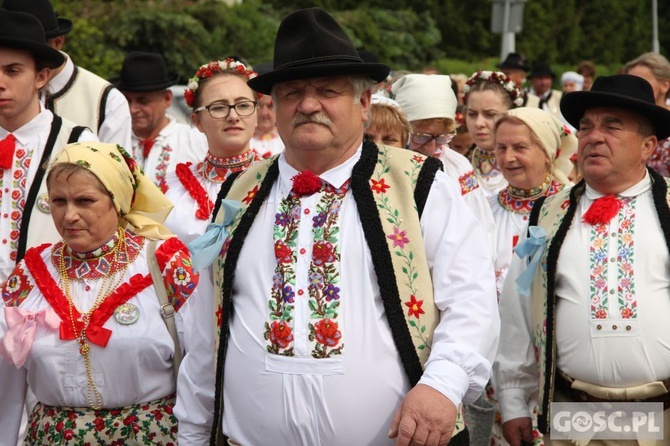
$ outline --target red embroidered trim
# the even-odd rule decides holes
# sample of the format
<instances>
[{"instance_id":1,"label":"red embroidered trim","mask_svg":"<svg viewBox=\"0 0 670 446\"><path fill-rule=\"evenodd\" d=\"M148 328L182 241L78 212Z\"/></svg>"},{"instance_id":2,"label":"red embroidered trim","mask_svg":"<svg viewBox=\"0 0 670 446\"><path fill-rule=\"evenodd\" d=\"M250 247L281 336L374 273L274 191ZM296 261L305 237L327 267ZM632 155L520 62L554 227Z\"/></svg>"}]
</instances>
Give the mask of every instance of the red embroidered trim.
<instances>
[{"instance_id":1,"label":"red embroidered trim","mask_svg":"<svg viewBox=\"0 0 670 446\"><path fill-rule=\"evenodd\" d=\"M195 289L199 281L199 275L193 268L188 249L178 238L174 237L165 241L156 251L156 257L165 285L169 300L177 313Z\"/></svg>"},{"instance_id":2,"label":"red embroidered trim","mask_svg":"<svg viewBox=\"0 0 670 446\"><path fill-rule=\"evenodd\" d=\"M70 318L68 300L48 270L40 255L41 250L28 250L25 256L25 262L37 286L62 321L60 325L60 338L64 340L75 340L75 335L73 328L73 324ZM86 330L86 334L89 341L100 346L105 347L111 335L111 330L104 328L104 324L111 316L116 308L127 301L152 284L151 275L136 274L130 278L129 282L124 283L116 290L92 313L90 321ZM72 308L72 314L77 331L81 331L85 327L77 308ZM43 244L42 250L48 246Z\"/></svg>"},{"instance_id":3,"label":"red embroidered trim","mask_svg":"<svg viewBox=\"0 0 670 446\"><path fill-rule=\"evenodd\" d=\"M209 198L206 191L199 182L190 169L191 161L186 163L181 163L176 166L176 174L182 184L189 194L197 203L199 207L195 214L196 217L201 220L208 220L213 209L214 204Z\"/></svg>"}]
</instances>

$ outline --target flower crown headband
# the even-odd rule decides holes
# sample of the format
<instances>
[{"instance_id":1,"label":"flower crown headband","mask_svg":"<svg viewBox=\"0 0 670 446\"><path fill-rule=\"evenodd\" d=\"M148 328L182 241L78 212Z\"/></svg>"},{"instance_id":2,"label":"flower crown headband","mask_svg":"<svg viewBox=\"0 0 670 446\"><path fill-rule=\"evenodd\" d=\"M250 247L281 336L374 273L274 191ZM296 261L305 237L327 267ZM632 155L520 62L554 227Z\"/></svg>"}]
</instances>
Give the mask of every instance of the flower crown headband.
<instances>
[{"instance_id":1,"label":"flower crown headband","mask_svg":"<svg viewBox=\"0 0 670 446\"><path fill-rule=\"evenodd\" d=\"M525 97L525 93L519 88L515 82L511 80L508 76L501 72L495 71L487 71L479 70L470 77L466 82L464 86L464 100L467 104L467 97L472 86L479 81L487 82L501 85L505 91L509 94L515 107L523 106Z\"/></svg>"},{"instance_id":2,"label":"flower crown headband","mask_svg":"<svg viewBox=\"0 0 670 446\"><path fill-rule=\"evenodd\" d=\"M199 82L220 73L230 73L242 75L248 79L252 79L258 76L256 72L249 68L243 63L231 58L227 58L224 60L212 61L207 64L201 66L196 72L194 76L188 82L187 89L185 90L184 97L187 105L193 110L195 103L195 94L199 87Z\"/></svg>"}]
</instances>

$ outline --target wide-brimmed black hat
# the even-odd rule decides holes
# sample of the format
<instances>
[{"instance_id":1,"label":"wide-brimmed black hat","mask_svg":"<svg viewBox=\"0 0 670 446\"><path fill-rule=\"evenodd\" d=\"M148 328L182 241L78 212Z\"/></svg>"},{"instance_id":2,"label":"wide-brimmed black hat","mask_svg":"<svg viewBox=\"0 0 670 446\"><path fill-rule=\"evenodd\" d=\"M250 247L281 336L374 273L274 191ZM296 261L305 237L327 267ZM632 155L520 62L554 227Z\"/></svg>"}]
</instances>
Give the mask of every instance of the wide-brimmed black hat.
<instances>
[{"instance_id":1,"label":"wide-brimmed black hat","mask_svg":"<svg viewBox=\"0 0 670 446\"><path fill-rule=\"evenodd\" d=\"M270 94L274 84L291 80L354 74L364 74L378 82L385 80L391 68L381 63L365 63L358 54L351 40L331 15L319 8L309 8L296 11L285 17L280 24L275 42L273 66L273 70L248 81L248 85L253 89L263 94Z\"/></svg>"},{"instance_id":2,"label":"wide-brimmed black hat","mask_svg":"<svg viewBox=\"0 0 670 446\"><path fill-rule=\"evenodd\" d=\"M517 53L512 52L507 55L504 61L496 65L497 68L502 69L519 69L527 72L529 69L525 56L523 54Z\"/></svg>"},{"instance_id":3,"label":"wide-brimmed black hat","mask_svg":"<svg viewBox=\"0 0 670 446\"><path fill-rule=\"evenodd\" d=\"M530 78L536 77L549 76L555 79L556 75L552 70L548 64L544 62L535 62L532 66L531 73L527 76Z\"/></svg>"},{"instance_id":4,"label":"wide-brimmed black hat","mask_svg":"<svg viewBox=\"0 0 670 446\"><path fill-rule=\"evenodd\" d=\"M3 0L2 8L8 10L22 12L30 14L36 17L41 23L44 29L45 38L50 38L66 34L71 30L73 26L72 21L63 18L59 18L55 12L52 5L49 0Z\"/></svg>"},{"instance_id":5,"label":"wide-brimmed black hat","mask_svg":"<svg viewBox=\"0 0 670 446\"><path fill-rule=\"evenodd\" d=\"M65 62L65 57L58 51L47 44L42 26L37 18L27 13L6 10L0 9L0 47L5 47L29 51L37 61L50 68L57 68Z\"/></svg>"},{"instance_id":6,"label":"wide-brimmed black hat","mask_svg":"<svg viewBox=\"0 0 670 446\"><path fill-rule=\"evenodd\" d=\"M158 53L135 51L127 54L124 59L119 77L111 80L111 83L120 90L137 92L156 91L164 90L177 83L180 75L173 73L169 73L164 59L162 55Z\"/></svg>"},{"instance_id":7,"label":"wide-brimmed black hat","mask_svg":"<svg viewBox=\"0 0 670 446\"><path fill-rule=\"evenodd\" d=\"M664 139L670 136L670 110L656 105L652 87L645 79L632 75L623 74L619 75L597 77L589 91L577 91L563 94L560 104L561 114L574 128L579 128L579 122L587 109L597 107L615 107L630 110L638 113L651 121L658 139Z\"/></svg>"}]
</instances>

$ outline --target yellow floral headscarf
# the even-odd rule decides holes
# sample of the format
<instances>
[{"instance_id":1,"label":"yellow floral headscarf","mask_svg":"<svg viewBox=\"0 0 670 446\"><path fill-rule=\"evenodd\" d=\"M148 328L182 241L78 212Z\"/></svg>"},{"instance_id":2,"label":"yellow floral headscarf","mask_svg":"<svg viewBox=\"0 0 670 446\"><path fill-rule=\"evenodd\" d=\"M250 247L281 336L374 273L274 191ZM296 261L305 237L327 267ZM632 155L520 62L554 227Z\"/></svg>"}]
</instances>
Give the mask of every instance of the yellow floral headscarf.
<instances>
[{"instance_id":1,"label":"yellow floral headscarf","mask_svg":"<svg viewBox=\"0 0 670 446\"><path fill-rule=\"evenodd\" d=\"M123 227L129 227L137 234L152 239L167 239L174 235L162 224L174 206L164 195L155 184L146 177L137 163L121 146L106 143L94 142L79 142L64 146L57 156L52 166L61 163L67 163L76 164L85 168L98 178L107 190L113 202L119 218L119 225Z\"/></svg>"}]
</instances>

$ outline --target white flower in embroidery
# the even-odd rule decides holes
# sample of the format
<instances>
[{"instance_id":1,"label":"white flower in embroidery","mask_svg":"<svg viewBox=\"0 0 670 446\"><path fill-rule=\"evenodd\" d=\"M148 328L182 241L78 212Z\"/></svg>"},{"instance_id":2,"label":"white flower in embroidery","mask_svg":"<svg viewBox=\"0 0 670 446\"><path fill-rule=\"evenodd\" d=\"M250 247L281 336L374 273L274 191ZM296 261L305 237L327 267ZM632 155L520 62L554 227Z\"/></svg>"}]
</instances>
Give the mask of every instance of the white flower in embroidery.
<instances>
[{"instance_id":1,"label":"white flower in embroidery","mask_svg":"<svg viewBox=\"0 0 670 446\"><path fill-rule=\"evenodd\" d=\"M7 280L7 284L6 286L9 293L13 293L19 290L21 286L22 282L19 276L15 275L13 275Z\"/></svg>"},{"instance_id":2,"label":"white flower in embroidery","mask_svg":"<svg viewBox=\"0 0 670 446\"><path fill-rule=\"evenodd\" d=\"M175 284L180 285L187 285L190 281L190 276L188 272L185 268L181 267L179 267L175 269L173 276L173 277Z\"/></svg>"}]
</instances>

